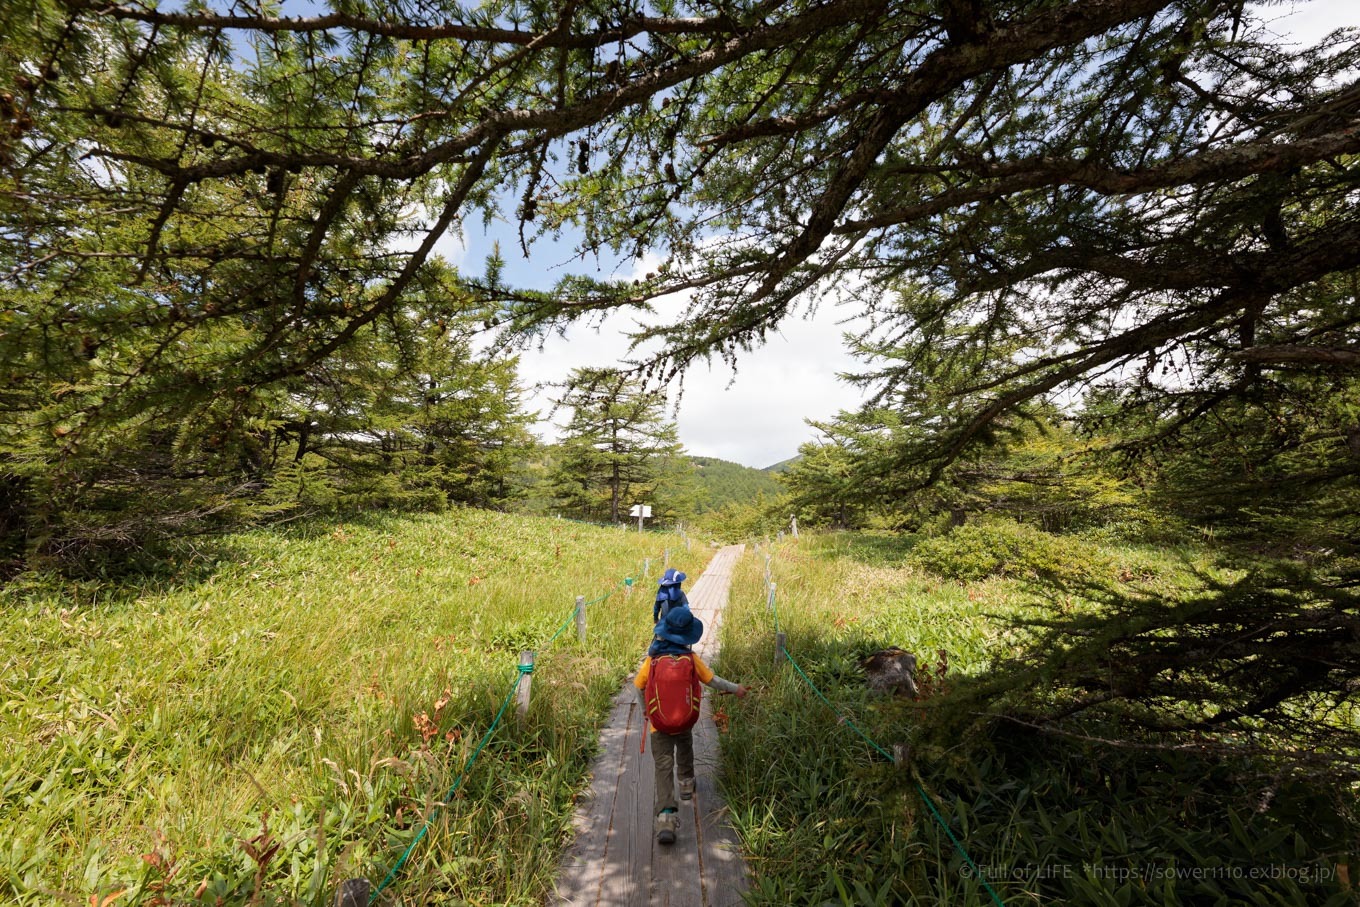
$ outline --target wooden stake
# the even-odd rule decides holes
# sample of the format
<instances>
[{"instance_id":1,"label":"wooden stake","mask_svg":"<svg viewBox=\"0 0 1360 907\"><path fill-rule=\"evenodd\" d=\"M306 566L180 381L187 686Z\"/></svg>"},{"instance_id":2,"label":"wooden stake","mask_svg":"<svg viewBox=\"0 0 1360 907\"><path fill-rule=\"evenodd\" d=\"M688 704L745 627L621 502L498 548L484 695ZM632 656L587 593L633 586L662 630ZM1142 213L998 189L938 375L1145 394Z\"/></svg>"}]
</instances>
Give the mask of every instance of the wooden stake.
<instances>
[{"instance_id":1,"label":"wooden stake","mask_svg":"<svg viewBox=\"0 0 1360 907\"><path fill-rule=\"evenodd\" d=\"M774 662L777 666L787 658L785 649L786 641L786 635L783 631L776 633L776 646L774 658Z\"/></svg>"},{"instance_id":2,"label":"wooden stake","mask_svg":"<svg viewBox=\"0 0 1360 907\"><path fill-rule=\"evenodd\" d=\"M586 605L584 596L576 596L576 603L575 622L579 642L585 643L587 634L587 626Z\"/></svg>"},{"instance_id":3,"label":"wooden stake","mask_svg":"<svg viewBox=\"0 0 1360 907\"><path fill-rule=\"evenodd\" d=\"M521 672L518 680L517 701L517 714L519 722L523 724L526 719L530 701L532 672ZM535 662L535 653L531 651L521 651L519 661L520 666L533 666Z\"/></svg>"}]
</instances>

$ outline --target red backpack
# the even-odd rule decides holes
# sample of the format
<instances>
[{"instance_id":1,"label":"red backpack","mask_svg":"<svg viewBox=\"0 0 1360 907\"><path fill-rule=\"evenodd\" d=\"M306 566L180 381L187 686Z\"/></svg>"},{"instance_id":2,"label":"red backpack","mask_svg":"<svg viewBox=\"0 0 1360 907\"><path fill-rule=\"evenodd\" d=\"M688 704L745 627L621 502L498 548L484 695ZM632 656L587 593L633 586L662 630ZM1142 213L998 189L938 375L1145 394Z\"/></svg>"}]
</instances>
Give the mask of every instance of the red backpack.
<instances>
[{"instance_id":1,"label":"red backpack","mask_svg":"<svg viewBox=\"0 0 1360 907\"><path fill-rule=\"evenodd\" d=\"M692 655L664 655L652 657L644 694L648 718L655 730L670 734L682 733L695 725L700 714L702 689Z\"/></svg>"}]
</instances>

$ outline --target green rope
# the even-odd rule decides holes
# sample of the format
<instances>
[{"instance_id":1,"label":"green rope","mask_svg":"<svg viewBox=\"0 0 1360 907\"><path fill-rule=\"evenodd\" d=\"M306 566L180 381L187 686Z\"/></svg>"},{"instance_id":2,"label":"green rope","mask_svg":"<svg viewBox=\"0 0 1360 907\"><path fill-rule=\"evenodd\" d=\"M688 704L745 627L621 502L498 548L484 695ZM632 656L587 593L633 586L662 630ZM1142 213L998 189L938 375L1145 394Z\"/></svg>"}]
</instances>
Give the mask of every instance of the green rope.
<instances>
[{"instance_id":1,"label":"green rope","mask_svg":"<svg viewBox=\"0 0 1360 907\"><path fill-rule=\"evenodd\" d=\"M563 623L551 637L547 641L542 648L546 649L551 646L562 633L574 622L578 609L574 608Z\"/></svg>"},{"instance_id":2,"label":"green rope","mask_svg":"<svg viewBox=\"0 0 1360 907\"><path fill-rule=\"evenodd\" d=\"M440 811L453 797L499 725L523 677L534 672L534 664L519 664L516 678L492 723L442 801L437 803L415 837L406 848L396 863L370 897L370 905L375 904L379 896L392 882L408 860L415 848L425 836L431 824ZM596 599L586 602L572 610L566 619L540 649L545 649L551 646L574 621L580 608L605 601L613 595L612 591Z\"/></svg>"},{"instance_id":3,"label":"green rope","mask_svg":"<svg viewBox=\"0 0 1360 907\"><path fill-rule=\"evenodd\" d=\"M948 837L955 849L973 871L973 875L980 883L998 907L1004 907L1004 903L987 881L979 868L950 828L930 796L918 781L914 786L936 821ZM895 762L894 756L882 747L831 702L801 668L785 646L782 653L805 683L822 702L837 716L839 723L849 727L876 751L889 760ZM777 606L771 596L776 631L781 632Z\"/></svg>"},{"instance_id":4,"label":"green rope","mask_svg":"<svg viewBox=\"0 0 1360 907\"><path fill-rule=\"evenodd\" d=\"M521 675L532 671L532 665L518 665L519 672L491 725L482 738L466 764L441 802L437 803L415 837L381 883L370 897L370 905L375 904L379 896L391 883L402 868L415 848L425 836L432 822L446 804L450 802L480 754L487 744L501 721L518 688Z\"/></svg>"},{"instance_id":5,"label":"green rope","mask_svg":"<svg viewBox=\"0 0 1360 907\"><path fill-rule=\"evenodd\" d=\"M785 647L784 653L786 658L806 684L837 717L839 722L848 727L856 733L876 751L890 760L894 759L893 755L876 742L856 724L833 705L830 701L807 676Z\"/></svg>"},{"instance_id":6,"label":"green rope","mask_svg":"<svg viewBox=\"0 0 1360 907\"><path fill-rule=\"evenodd\" d=\"M998 907L1004 907L1002 900L986 880L980 870L951 830L931 798L919 781L915 786L922 799L930 810L936 821L946 834L957 851L964 859L972 870L974 875Z\"/></svg>"}]
</instances>

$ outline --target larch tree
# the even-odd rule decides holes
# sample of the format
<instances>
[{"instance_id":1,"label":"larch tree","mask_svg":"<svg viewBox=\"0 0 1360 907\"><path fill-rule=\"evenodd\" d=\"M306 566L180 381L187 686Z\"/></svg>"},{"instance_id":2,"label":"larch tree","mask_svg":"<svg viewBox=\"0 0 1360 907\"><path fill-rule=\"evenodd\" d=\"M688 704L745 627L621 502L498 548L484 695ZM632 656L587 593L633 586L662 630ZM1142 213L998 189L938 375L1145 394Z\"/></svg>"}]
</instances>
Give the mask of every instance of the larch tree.
<instances>
[{"instance_id":1,"label":"larch tree","mask_svg":"<svg viewBox=\"0 0 1360 907\"><path fill-rule=\"evenodd\" d=\"M568 4L540 1L408 6L374 0L303 18L195 2L179 10L95 0L27 0L7 5L0 24L11 38L0 66L6 120L3 272L9 315L3 353L12 365L42 348L47 372L64 374L64 356L128 346L116 378L70 402L70 445L108 413L164 404L220 409L220 396L303 372L383 314L398 310L445 234L480 216L517 218L525 242L574 229L585 251L661 252L665 264L638 283L570 277L546 294L468 280L487 325L527 335L681 291L691 294L686 312L639 328L639 365L664 376L702 356L734 357L851 273L881 341L971 363L951 390L968 401L920 457L925 479L1016 405L1150 358L1187 355L1199 368L1184 414L1195 419L1279 366L1354 369L1354 294L1346 288L1360 259L1354 180L1360 88L1353 32L1291 49L1239 2L904 2ZM883 388L910 387L919 374L912 356L876 376Z\"/></svg>"},{"instance_id":2,"label":"larch tree","mask_svg":"<svg viewBox=\"0 0 1360 907\"><path fill-rule=\"evenodd\" d=\"M867 380L902 429L874 464L886 494L925 488L1032 406L1100 386L1103 411L1127 414L1124 447L1147 450L1222 417L1250 426L1282 383L1351 382L1360 363L1360 166L1360 47L1353 28L1301 47L1272 34L1266 7L1230 0L736 0L732 2L492 0L476 6L339 0L314 16L280 16L276 7L193 2L171 8L106 0L19 0L1 10L0 268L4 523L33 539L53 502L88 510L86 473L137 430L167 474L194 452L229 451L281 384L309 372L383 318L402 318L407 299L436 264L436 242L480 218L517 222L525 249L546 238L578 236L580 253L658 254L662 264L639 281L570 275L546 293L463 276L459 306L489 330L524 339L610 313L637 314L635 374L661 382L706 357L730 361L818 302L869 318ZM1202 689L1167 688L1166 705L1213 690L1239 705L1213 714L1280 716L1311 691L1354 697L1357 612L1350 598L1310 591L1289 634L1199 665L1214 681ZM1356 412L1342 401L1312 414L1306 442L1331 482L1355 482ZM1250 595L1247 623L1260 630L1296 598ZM677 294L688 300L677 315L662 316L652 303ZM1232 685L1237 656L1254 660L1250 684ZM1233 635L1236 619L1212 617L1202 632ZM1146 634L1128 643L1132 666L1138 653L1159 642Z\"/></svg>"},{"instance_id":3,"label":"larch tree","mask_svg":"<svg viewBox=\"0 0 1360 907\"><path fill-rule=\"evenodd\" d=\"M580 516L617 523L626 519L633 504L652 505L654 518L681 516L693 507L684 498L693 492L692 468L684 458L676 424L665 420L665 391L649 390L642 382L614 370L588 368L575 370L560 404L572 412L560 443L552 476L555 494L568 511Z\"/></svg>"},{"instance_id":4,"label":"larch tree","mask_svg":"<svg viewBox=\"0 0 1360 907\"><path fill-rule=\"evenodd\" d=\"M271 449L263 478L270 483L270 498L280 502L322 500L343 506L442 507L451 502L502 508L519 495L518 467L535 443L529 429L534 416L524 411L515 356L474 354L469 324L440 316L448 310L447 287L433 286L430 295L410 299L401 318L383 318L351 340L334 355L286 384L290 391L279 414L256 442Z\"/></svg>"}]
</instances>

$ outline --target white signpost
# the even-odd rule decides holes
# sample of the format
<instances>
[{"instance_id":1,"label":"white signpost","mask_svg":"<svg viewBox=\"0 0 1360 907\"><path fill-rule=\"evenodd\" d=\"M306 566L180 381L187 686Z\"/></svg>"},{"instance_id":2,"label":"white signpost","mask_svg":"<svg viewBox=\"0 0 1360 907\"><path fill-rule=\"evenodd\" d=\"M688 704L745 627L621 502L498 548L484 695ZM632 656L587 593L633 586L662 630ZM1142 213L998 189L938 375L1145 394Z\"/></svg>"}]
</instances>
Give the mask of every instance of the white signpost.
<instances>
[{"instance_id":1,"label":"white signpost","mask_svg":"<svg viewBox=\"0 0 1360 907\"><path fill-rule=\"evenodd\" d=\"M638 521L638 528L639 532L643 532L643 519L652 517L652 511L650 505L636 504L630 508L630 516L637 517Z\"/></svg>"}]
</instances>

